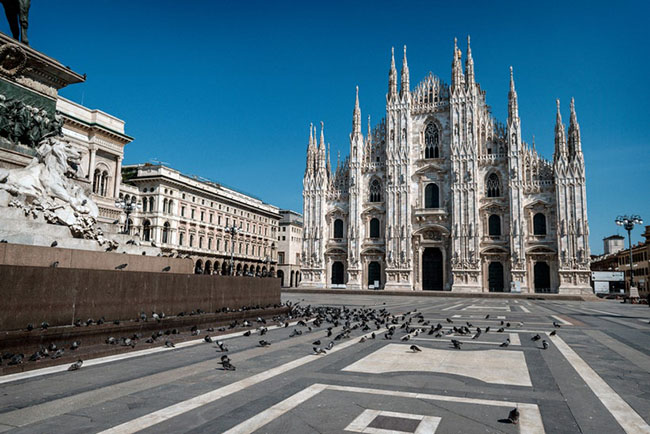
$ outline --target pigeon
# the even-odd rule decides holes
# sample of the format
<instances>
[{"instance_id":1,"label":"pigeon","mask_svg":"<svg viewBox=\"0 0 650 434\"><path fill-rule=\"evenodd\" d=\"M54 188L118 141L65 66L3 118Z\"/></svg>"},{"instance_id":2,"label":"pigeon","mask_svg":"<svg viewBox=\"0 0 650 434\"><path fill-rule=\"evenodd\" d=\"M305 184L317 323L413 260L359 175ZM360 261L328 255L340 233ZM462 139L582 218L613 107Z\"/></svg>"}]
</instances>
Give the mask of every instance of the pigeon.
<instances>
[{"instance_id":1,"label":"pigeon","mask_svg":"<svg viewBox=\"0 0 650 434\"><path fill-rule=\"evenodd\" d=\"M227 352L228 350L228 349L223 342L219 341L217 341L217 344L221 352Z\"/></svg>"},{"instance_id":2,"label":"pigeon","mask_svg":"<svg viewBox=\"0 0 650 434\"><path fill-rule=\"evenodd\" d=\"M488 333L490 329L490 328L488 325L485 330L485 333Z\"/></svg>"},{"instance_id":3,"label":"pigeon","mask_svg":"<svg viewBox=\"0 0 650 434\"><path fill-rule=\"evenodd\" d=\"M329 350L331 350L333 348L334 344L334 342L332 341L327 345L326 349Z\"/></svg>"},{"instance_id":4,"label":"pigeon","mask_svg":"<svg viewBox=\"0 0 650 434\"><path fill-rule=\"evenodd\" d=\"M452 339L451 342L455 348L460 350L461 348L462 342L459 341L455 339Z\"/></svg>"},{"instance_id":5,"label":"pigeon","mask_svg":"<svg viewBox=\"0 0 650 434\"><path fill-rule=\"evenodd\" d=\"M121 270L125 269L128 265L127 263L122 263L124 264L121 264L115 267L116 270Z\"/></svg>"},{"instance_id":6,"label":"pigeon","mask_svg":"<svg viewBox=\"0 0 650 434\"><path fill-rule=\"evenodd\" d=\"M162 271L163 272L167 272L171 270L171 266L167 266L163 268Z\"/></svg>"},{"instance_id":7,"label":"pigeon","mask_svg":"<svg viewBox=\"0 0 650 434\"><path fill-rule=\"evenodd\" d=\"M59 261L55 261L49 266L52 268L57 268L59 264Z\"/></svg>"},{"instance_id":8,"label":"pigeon","mask_svg":"<svg viewBox=\"0 0 650 434\"><path fill-rule=\"evenodd\" d=\"M556 334L556 330L552 330L554 331L551 331L550 336L556 336L557 332Z\"/></svg>"},{"instance_id":9,"label":"pigeon","mask_svg":"<svg viewBox=\"0 0 650 434\"><path fill-rule=\"evenodd\" d=\"M447 323L451 323L449 324L453 323L453 320L449 319L451 318L446 318Z\"/></svg>"},{"instance_id":10,"label":"pigeon","mask_svg":"<svg viewBox=\"0 0 650 434\"><path fill-rule=\"evenodd\" d=\"M71 350L74 350L78 349L80 345L80 341L74 341L71 345Z\"/></svg>"},{"instance_id":11,"label":"pigeon","mask_svg":"<svg viewBox=\"0 0 650 434\"><path fill-rule=\"evenodd\" d=\"M45 321L44 320L41 324L41 329L45 330L49 327L49 323L48 323Z\"/></svg>"},{"instance_id":12,"label":"pigeon","mask_svg":"<svg viewBox=\"0 0 650 434\"><path fill-rule=\"evenodd\" d=\"M43 357L40 351L38 351L36 352L30 356L29 361L37 361L41 359Z\"/></svg>"},{"instance_id":13,"label":"pigeon","mask_svg":"<svg viewBox=\"0 0 650 434\"><path fill-rule=\"evenodd\" d=\"M210 336L206 335L204 338L204 341L208 343L209 343L213 342L212 338Z\"/></svg>"},{"instance_id":14,"label":"pigeon","mask_svg":"<svg viewBox=\"0 0 650 434\"><path fill-rule=\"evenodd\" d=\"M56 359L64 355L64 350L62 349L58 349L52 356L51 354L51 359Z\"/></svg>"},{"instance_id":15,"label":"pigeon","mask_svg":"<svg viewBox=\"0 0 650 434\"><path fill-rule=\"evenodd\" d=\"M271 345L271 343L265 340L261 340L260 339L259 344L262 347L266 347Z\"/></svg>"},{"instance_id":16,"label":"pigeon","mask_svg":"<svg viewBox=\"0 0 650 434\"><path fill-rule=\"evenodd\" d=\"M541 336L538 334L537 334L530 339L533 341L537 341L541 339Z\"/></svg>"},{"instance_id":17,"label":"pigeon","mask_svg":"<svg viewBox=\"0 0 650 434\"><path fill-rule=\"evenodd\" d=\"M359 343L363 343L367 341L367 338L364 336L362 336L359 342Z\"/></svg>"},{"instance_id":18,"label":"pigeon","mask_svg":"<svg viewBox=\"0 0 650 434\"><path fill-rule=\"evenodd\" d=\"M57 347L55 343L51 342L48 347L48 350L51 351L56 351L57 349Z\"/></svg>"},{"instance_id":19,"label":"pigeon","mask_svg":"<svg viewBox=\"0 0 650 434\"><path fill-rule=\"evenodd\" d=\"M79 360L71 365L70 366L68 369L68 371L74 371L80 369L83 363L83 360L79 359Z\"/></svg>"},{"instance_id":20,"label":"pigeon","mask_svg":"<svg viewBox=\"0 0 650 434\"><path fill-rule=\"evenodd\" d=\"M59 244L58 243L56 240L52 242L50 246L51 247L55 247Z\"/></svg>"},{"instance_id":21,"label":"pigeon","mask_svg":"<svg viewBox=\"0 0 650 434\"><path fill-rule=\"evenodd\" d=\"M410 348L410 350L414 353L420 352L422 351L419 347L415 345L411 345Z\"/></svg>"},{"instance_id":22,"label":"pigeon","mask_svg":"<svg viewBox=\"0 0 650 434\"><path fill-rule=\"evenodd\" d=\"M8 365L15 365L22 364L24 356L23 354L15 354L17 355L13 355L8 363Z\"/></svg>"},{"instance_id":23,"label":"pigeon","mask_svg":"<svg viewBox=\"0 0 650 434\"><path fill-rule=\"evenodd\" d=\"M115 345L117 342L115 338L114 337L111 337L107 338L105 342L107 343L105 344L108 344Z\"/></svg>"},{"instance_id":24,"label":"pigeon","mask_svg":"<svg viewBox=\"0 0 650 434\"><path fill-rule=\"evenodd\" d=\"M168 340L166 340L165 343L165 347L173 348L175 347L174 343Z\"/></svg>"},{"instance_id":25,"label":"pigeon","mask_svg":"<svg viewBox=\"0 0 650 434\"><path fill-rule=\"evenodd\" d=\"M518 409L516 407L509 412L508 419L512 424L516 424L518 423L520 414Z\"/></svg>"},{"instance_id":26,"label":"pigeon","mask_svg":"<svg viewBox=\"0 0 650 434\"><path fill-rule=\"evenodd\" d=\"M502 327L498 329L497 332L503 332L506 330Z\"/></svg>"},{"instance_id":27,"label":"pigeon","mask_svg":"<svg viewBox=\"0 0 650 434\"><path fill-rule=\"evenodd\" d=\"M546 340L544 340L543 339L542 344L544 350L548 349L549 346Z\"/></svg>"},{"instance_id":28,"label":"pigeon","mask_svg":"<svg viewBox=\"0 0 650 434\"><path fill-rule=\"evenodd\" d=\"M326 354L326 350L323 349L319 347L313 347L313 350L316 355L325 354Z\"/></svg>"},{"instance_id":29,"label":"pigeon","mask_svg":"<svg viewBox=\"0 0 650 434\"><path fill-rule=\"evenodd\" d=\"M408 341L410 339L410 335L406 335L402 337L401 340L404 341Z\"/></svg>"},{"instance_id":30,"label":"pigeon","mask_svg":"<svg viewBox=\"0 0 650 434\"><path fill-rule=\"evenodd\" d=\"M485 317L485 319L489 319L490 315L488 313Z\"/></svg>"},{"instance_id":31,"label":"pigeon","mask_svg":"<svg viewBox=\"0 0 650 434\"><path fill-rule=\"evenodd\" d=\"M194 329L196 330L191 331L191 336L198 336L200 334L200 330L198 329Z\"/></svg>"},{"instance_id":32,"label":"pigeon","mask_svg":"<svg viewBox=\"0 0 650 434\"><path fill-rule=\"evenodd\" d=\"M319 340L317 340L312 343L312 344L317 346L320 345L321 345L321 341Z\"/></svg>"},{"instance_id":33,"label":"pigeon","mask_svg":"<svg viewBox=\"0 0 650 434\"><path fill-rule=\"evenodd\" d=\"M557 321L553 321L553 326L556 328L560 328L561 326Z\"/></svg>"},{"instance_id":34,"label":"pigeon","mask_svg":"<svg viewBox=\"0 0 650 434\"><path fill-rule=\"evenodd\" d=\"M477 328L476 334L472 337L473 340L477 339L481 334L482 332L480 328Z\"/></svg>"},{"instance_id":35,"label":"pigeon","mask_svg":"<svg viewBox=\"0 0 650 434\"><path fill-rule=\"evenodd\" d=\"M221 362L219 362L222 366L222 368L223 370L234 371L236 370L235 366L231 364L231 362L227 355L223 356L222 357Z\"/></svg>"},{"instance_id":36,"label":"pigeon","mask_svg":"<svg viewBox=\"0 0 650 434\"><path fill-rule=\"evenodd\" d=\"M508 338L507 337L506 341L504 341L501 345L500 343L500 347L508 347L510 343L510 339Z\"/></svg>"},{"instance_id":37,"label":"pigeon","mask_svg":"<svg viewBox=\"0 0 650 434\"><path fill-rule=\"evenodd\" d=\"M243 335L243 336L247 337L251 336L251 331L250 330L246 331Z\"/></svg>"},{"instance_id":38,"label":"pigeon","mask_svg":"<svg viewBox=\"0 0 650 434\"><path fill-rule=\"evenodd\" d=\"M152 319L153 319L159 322L160 321L160 317L157 313L153 312L152 315Z\"/></svg>"},{"instance_id":39,"label":"pigeon","mask_svg":"<svg viewBox=\"0 0 650 434\"><path fill-rule=\"evenodd\" d=\"M32 331L34 328L33 324L29 323L27 326L27 331Z\"/></svg>"},{"instance_id":40,"label":"pigeon","mask_svg":"<svg viewBox=\"0 0 650 434\"><path fill-rule=\"evenodd\" d=\"M375 333L373 331L371 334L371 339L375 339L376 337Z\"/></svg>"},{"instance_id":41,"label":"pigeon","mask_svg":"<svg viewBox=\"0 0 650 434\"><path fill-rule=\"evenodd\" d=\"M130 346L133 348L134 348L136 344L135 340L128 338L123 338L123 346Z\"/></svg>"}]
</instances>

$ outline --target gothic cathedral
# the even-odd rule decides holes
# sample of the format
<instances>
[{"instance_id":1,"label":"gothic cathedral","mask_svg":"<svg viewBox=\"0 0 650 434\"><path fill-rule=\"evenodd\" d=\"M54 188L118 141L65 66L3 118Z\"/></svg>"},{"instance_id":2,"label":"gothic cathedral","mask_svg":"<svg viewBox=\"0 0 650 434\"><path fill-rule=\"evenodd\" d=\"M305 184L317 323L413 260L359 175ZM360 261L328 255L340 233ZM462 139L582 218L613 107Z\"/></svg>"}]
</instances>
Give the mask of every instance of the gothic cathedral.
<instances>
[{"instance_id":1,"label":"gothic cathedral","mask_svg":"<svg viewBox=\"0 0 650 434\"><path fill-rule=\"evenodd\" d=\"M507 122L504 126L492 117L484 92L476 81L469 37L464 72L461 52L455 43L450 87L431 73L411 91L405 46L399 90L394 55L390 65L385 118L363 135L358 89L354 108L349 156L332 171L329 152L326 148L322 124L319 139L315 127L311 126L303 186L304 222L301 286L315 288L458 291L463 292L501 291L544 292L571 294L589 291L589 253L584 161L575 107L572 99L568 132L562 122L558 100L553 161L543 159L532 146L522 141L517 96L511 67Z\"/></svg>"}]
</instances>

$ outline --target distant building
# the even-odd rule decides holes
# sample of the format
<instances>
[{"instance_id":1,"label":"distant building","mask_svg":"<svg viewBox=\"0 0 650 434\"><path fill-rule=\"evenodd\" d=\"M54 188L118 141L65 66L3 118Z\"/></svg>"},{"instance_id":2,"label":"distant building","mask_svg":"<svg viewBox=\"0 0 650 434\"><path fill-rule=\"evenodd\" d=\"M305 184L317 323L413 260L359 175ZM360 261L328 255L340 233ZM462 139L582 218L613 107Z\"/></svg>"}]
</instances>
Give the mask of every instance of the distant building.
<instances>
[{"instance_id":1,"label":"distant building","mask_svg":"<svg viewBox=\"0 0 650 434\"><path fill-rule=\"evenodd\" d=\"M277 240L278 244L278 266L277 277L282 279L281 283L283 287L297 287L301 280L300 265L302 246L302 240L303 224L302 215L296 212L289 210L280 210L281 218L279 225Z\"/></svg>"},{"instance_id":2,"label":"distant building","mask_svg":"<svg viewBox=\"0 0 650 434\"><path fill-rule=\"evenodd\" d=\"M141 243L156 245L165 253L172 253L190 257L195 261L195 273L229 275L231 253L234 257L234 274L252 276L275 275L277 263L277 240L278 226L281 216L278 208L253 197L211 181L186 175L163 165L140 164L123 166L122 171L123 181L119 197L127 201L136 201L141 208L130 215L130 233L138 236ZM241 231L233 237L223 230L234 225Z\"/></svg>"},{"instance_id":3,"label":"distant building","mask_svg":"<svg viewBox=\"0 0 650 434\"><path fill-rule=\"evenodd\" d=\"M613 235L603 239L604 245L604 255L612 254L624 249L624 237L619 235Z\"/></svg>"},{"instance_id":4,"label":"distant building","mask_svg":"<svg viewBox=\"0 0 650 434\"><path fill-rule=\"evenodd\" d=\"M649 286L650 277L649 273L650 267L650 225L645 227L645 231L643 235L645 241L632 246L633 270L633 282L638 289L640 297L647 297ZM625 275L625 289L629 292L630 268L630 250L629 249L618 249L610 254L606 253L603 255L592 259L591 268L592 271L622 271ZM617 237L624 238L619 236L613 236L604 239L607 253L607 239Z\"/></svg>"}]
</instances>

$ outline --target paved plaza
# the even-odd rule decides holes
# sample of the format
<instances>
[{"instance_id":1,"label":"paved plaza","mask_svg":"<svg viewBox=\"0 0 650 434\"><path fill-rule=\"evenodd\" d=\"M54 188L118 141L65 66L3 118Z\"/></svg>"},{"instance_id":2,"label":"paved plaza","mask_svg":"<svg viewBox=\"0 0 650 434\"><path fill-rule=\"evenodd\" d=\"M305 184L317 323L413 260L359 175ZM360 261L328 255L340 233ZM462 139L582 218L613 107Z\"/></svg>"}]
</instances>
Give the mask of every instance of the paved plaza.
<instances>
[{"instance_id":1,"label":"paved plaza","mask_svg":"<svg viewBox=\"0 0 650 434\"><path fill-rule=\"evenodd\" d=\"M328 323L271 328L263 338L272 344L261 348L257 332L247 337L238 332L221 337L236 371L222 370L214 343L191 342L164 350L159 348L88 361L75 373L51 367L0 378L0 431L39 433L139 432L246 433L468 433L650 433L650 309L646 306L631 306L612 301L580 302L545 300L471 298L392 297L321 294L286 294L283 301L339 307L385 309L395 316L396 328L391 340L385 338L386 326L354 329L347 338L338 339L326 354L314 355L312 343L320 339L323 349L343 330L342 321L327 338ZM520 413L518 424L509 423L508 414L516 406ZM467 325L472 334L447 333ZM452 346L451 339L461 342L459 350ZM443 329L429 333L439 322ZM473 340L477 326L483 332ZM415 345L422 351L414 352L410 346ZM400 328L410 318L410 326Z\"/></svg>"}]
</instances>

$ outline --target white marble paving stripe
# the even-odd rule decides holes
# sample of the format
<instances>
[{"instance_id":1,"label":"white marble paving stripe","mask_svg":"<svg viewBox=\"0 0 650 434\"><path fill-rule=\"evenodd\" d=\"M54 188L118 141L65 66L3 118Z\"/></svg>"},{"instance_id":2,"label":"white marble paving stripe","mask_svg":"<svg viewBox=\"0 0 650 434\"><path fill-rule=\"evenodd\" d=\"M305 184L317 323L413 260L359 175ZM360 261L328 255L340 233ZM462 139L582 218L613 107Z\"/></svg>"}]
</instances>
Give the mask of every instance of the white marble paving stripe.
<instances>
[{"instance_id":1,"label":"white marble paving stripe","mask_svg":"<svg viewBox=\"0 0 650 434\"><path fill-rule=\"evenodd\" d=\"M446 311L454 309L460 307L464 305L463 303L459 304L458 304L450 306L446 308L441 309L442 311Z\"/></svg>"},{"instance_id":2,"label":"white marble paving stripe","mask_svg":"<svg viewBox=\"0 0 650 434\"><path fill-rule=\"evenodd\" d=\"M572 323L567 321L563 319L557 315L551 315L551 317L558 321L560 323L564 325L573 325Z\"/></svg>"},{"instance_id":3,"label":"white marble paving stripe","mask_svg":"<svg viewBox=\"0 0 650 434\"><path fill-rule=\"evenodd\" d=\"M622 356L643 370L650 374L650 356L647 355L613 338L607 334L599 330L585 330L584 333L590 336L600 343Z\"/></svg>"},{"instance_id":4,"label":"white marble paving stripe","mask_svg":"<svg viewBox=\"0 0 650 434\"><path fill-rule=\"evenodd\" d=\"M554 343L557 348L603 404L605 408L609 411L626 433L650 433L650 427L638 413L625 401L563 340L559 336L551 337L548 338Z\"/></svg>"},{"instance_id":5,"label":"white marble paving stripe","mask_svg":"<svg viewBox=\"0 0 650 434\"><path fill-rule=\"evenodd\" d=\"M162 346L143 350L135 351L92 359L84 360L84 367L88 367L148 355L155 354L161 352L193 346L205 343L203 338L176 343L174 348L170 348ZM0 377L0 384L6 383L67 371L70 363L63 364L14 374L5 375ZM244 331L214 336L214 340L226 340L242 336ZM285 327L278 325L267 327L269 331ZM251 329L251 333L259 333L259 329ZM293 321L289 326L295 326L298 321ZM312 322L312 319L305 322Z\"/></svg>"},{"instance_id":6,"label":"white marble paving stripe","mask_svg":"<svg viewBox=\"0 0 650 434\"><path fill-rule=\"evenodd\" d=\"M420 393L367 388L321 384L317 383L299 392L261 413L241 423L227 431L223 434L249 434L254 432L289 411L293 409L306 400L325 390L330 390L354 393L385 395L396 397L461 403L468 404L504 407L517 407L520 412L519 430L523 434L545 434L540 411L537 405L528 403L502 401Z\"/></svg>"},{"instance_id":7,"label":"white marble paving stripe","mask_svg":"<svg viewBox=\"0 0 650 434\"><path fill-rule=\"evenodd\" d=\"M480 344L491 345L501 345L502 342L481 341L464 338L456 337L453 339L457 339L464 343ZM450 343L451 341L450 339L436 338L425 338L416 337L409 339L412 340L424 341L435 342L446 342ZM517 334L510 334L510 336L514 336L517 342L516 344L511 337L511 346L522 346Z\"/></svg>"},{"instance_id":8,"label":"white marble paving stripe","mask_svg":"<svg viewBox=\"0 0 650 434\"><path fill-rule=\"evenodd\" d=\"M134 433L158 424L172 418L213 402L230 395L313 361L318 360L329 355L359 343L360 335L347 342L335 346L324 355L308 355L228 385L167 407L149 414L121 424L104 431L98 434L125 434ZM375 330L376 334L384 333L388 329ZM368 337L373 333L368 333L362 336Z\"/></svg>"},{"instance_id":9,"label":"white marble paving stripe","mask_svg":"<svg viewBox=\"0 0 650 434\"><path fill-rule=\"evenodd\" d=\"M526 313L530 313L530 310L525 307L520 305L521 306L519 306L522 311Z\"/></svg>"},{"instance_id":10,"label":"white marble paving stripe","mask_svg":"<svg viewBox=\"0 0 650 434\"><path fill-rule=\"evenodd\" d=\"M650 324L650 320L648 319L637 318L637 320L645 324Z\"/></svg>"}]
</instances>

